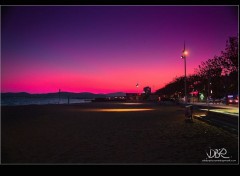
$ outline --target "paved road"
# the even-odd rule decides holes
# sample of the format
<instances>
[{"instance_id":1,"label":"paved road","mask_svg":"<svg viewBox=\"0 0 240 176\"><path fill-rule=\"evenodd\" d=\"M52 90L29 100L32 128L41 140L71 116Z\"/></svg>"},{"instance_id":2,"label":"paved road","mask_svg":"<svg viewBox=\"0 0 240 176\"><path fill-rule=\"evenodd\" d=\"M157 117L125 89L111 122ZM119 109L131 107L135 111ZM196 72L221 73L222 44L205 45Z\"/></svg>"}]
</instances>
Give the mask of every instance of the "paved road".
<instances>
[{"instance_id":1,"label":"paved road","mask_svg":"<svg viewBox=\"0 0 240 176\"><path fill-rule=\"evenodd\" d=\"M210 103L209 106L209 111L219 113L228 115L239 116L239 105L237 104L223 105L225 104L214 104ZM203 111L204 110L207 111L208 109L208 104L204 103L192 103L192 105L193 105L201 106Z\"/></svg>"},{"instance_id":2,"label":"paved road","mask_svg":"<svg viewBox=\"0 0 240 176\"><path fill-rule=\"evenodd\" d=\"M199 103L193 103L195 104L191 104L195 107L194 110L194 117L198 119L206 122L212 125L213 125L217 126L234 133L236 134L238 133L238 129L239 123L238 125L239 117L239 111L238 104L236 105L213 104Z\"/></svg>"}]
</instances>

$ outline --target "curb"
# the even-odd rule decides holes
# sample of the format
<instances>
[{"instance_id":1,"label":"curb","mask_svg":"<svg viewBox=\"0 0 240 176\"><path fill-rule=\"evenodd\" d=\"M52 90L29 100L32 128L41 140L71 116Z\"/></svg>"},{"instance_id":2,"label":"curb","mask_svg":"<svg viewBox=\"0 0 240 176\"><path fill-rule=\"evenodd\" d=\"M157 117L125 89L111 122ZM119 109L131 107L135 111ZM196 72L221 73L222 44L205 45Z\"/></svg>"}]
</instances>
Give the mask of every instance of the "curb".
<instances>
[{"instance_id":1,"label":"curb","mask_svg":"<svg viewBox=\"0 0 240 176\"><path fill-rule=\"evenodd\" d=\"M238 124L227 123L226 121L222 121L222 120L216 118L212 118L208 116L200 115L193 115L194 118L207 123L211 125L213 125L221 128L235 134L238 134Z\"/></svg>"}]
</instances>

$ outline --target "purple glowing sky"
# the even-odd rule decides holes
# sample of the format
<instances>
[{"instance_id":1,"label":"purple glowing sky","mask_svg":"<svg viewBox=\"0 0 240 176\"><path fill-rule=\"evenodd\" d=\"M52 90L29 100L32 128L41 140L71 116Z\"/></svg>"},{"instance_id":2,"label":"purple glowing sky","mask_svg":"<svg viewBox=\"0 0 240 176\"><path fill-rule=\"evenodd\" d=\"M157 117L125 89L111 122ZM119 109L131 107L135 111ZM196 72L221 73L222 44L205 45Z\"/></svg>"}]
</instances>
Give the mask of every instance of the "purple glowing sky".
<instances>
[{"instance_id":1,"label":"purple glowing sky","mask_svg":"<svg viewBox=\"0 0 240 176\"><path fill-rule=\"evenodd\" d=\"M225 47L228 36L238 36L238 6L11 6L2 8L1 39L2 43L1 70L1 92L23 92L36 93L57 92L59 88L64 91L81 92L106 93L119 91L128 92L137 92L136 83L140 85L138 89L142 90L143 86L151 86L155 90L162 87L176 77L184 74L184 64L180 57L183 47L184 39L189 53L187 60L187 74L192 74L201 62L220 54Z\"/></svg>"}]
</instances>

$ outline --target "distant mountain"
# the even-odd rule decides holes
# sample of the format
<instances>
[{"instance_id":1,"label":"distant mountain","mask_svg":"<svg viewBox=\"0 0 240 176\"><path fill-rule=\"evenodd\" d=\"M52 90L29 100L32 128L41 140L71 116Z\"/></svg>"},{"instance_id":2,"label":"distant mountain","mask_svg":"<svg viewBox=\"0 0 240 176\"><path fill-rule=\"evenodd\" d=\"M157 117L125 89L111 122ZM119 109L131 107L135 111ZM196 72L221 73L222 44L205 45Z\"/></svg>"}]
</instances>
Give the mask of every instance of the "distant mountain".
<instances>
[{"instance_id":1,"label":"distant mountain","mask_svg":"<svg viewBox=\"0 0 240 176\"><path fill-rule=\"evenodd\" d=\"M59 94L61 98L70 98L87 99L102 98L118 96L126 96L126 93L120 92L111 93L105 94L96 94L88 92L75 93L69 92L60 92L60 95L58 92L54 93L38 94L31 94L24 92L21 92L17 93L1 93L1 97L4 98L16 97L31 98L59 98Z\"/></svg>"},{"instance_id":2,"label":"distant mountain","mask_svg":"<svg viewBox=\"0 0 240 176\"><path fill-rule=\"evenodd\" d=\"M21 92L17 93L1 93L1 97L29 97L31 94L24 92Z\"/></svg>"},{"instance_id":3,"label":"distant mountain","mask_svg":"<svg viewBox=\"0 0 240 176\"><path fill-rule=\"evenodd\" d=\"M111 93L105 95L112 97L113 96L126 96L126 93L120 92L114 92L116 93Z\"/></svg>"}]
</instances>

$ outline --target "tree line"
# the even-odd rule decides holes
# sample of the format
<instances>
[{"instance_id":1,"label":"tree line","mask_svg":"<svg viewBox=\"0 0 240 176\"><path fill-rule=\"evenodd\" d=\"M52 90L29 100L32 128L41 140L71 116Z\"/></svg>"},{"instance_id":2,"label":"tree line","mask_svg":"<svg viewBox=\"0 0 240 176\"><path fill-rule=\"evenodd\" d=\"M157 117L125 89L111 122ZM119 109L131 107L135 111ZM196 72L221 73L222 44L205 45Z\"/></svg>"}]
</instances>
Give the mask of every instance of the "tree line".
<instances>
[{"instance_id":1,"label":"tree line","mask_svg":"<svg viewBox=\"0 0 240 176\"><path fill-rule=\"evenodd\" d=\"M202 62L199 66L195 69L194 74L187 76L187 89L188 97L190 96L189 93L194 91L199 93L195 96L199 96L201 93L205 97L220 98L225 97L230 94L238 94L238 37L229 37L227 41L226 40L226 45L225 50L221 52L220 56L215 56L212 58ZM180 76L175 78L164 87L156 91L156 94L170 98L177 98L184 97L184 76Z\"/></svg>"}]
</instances>

